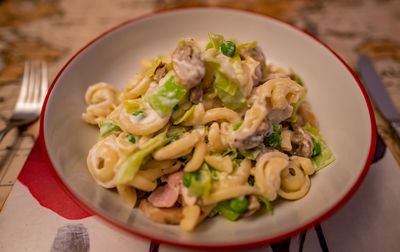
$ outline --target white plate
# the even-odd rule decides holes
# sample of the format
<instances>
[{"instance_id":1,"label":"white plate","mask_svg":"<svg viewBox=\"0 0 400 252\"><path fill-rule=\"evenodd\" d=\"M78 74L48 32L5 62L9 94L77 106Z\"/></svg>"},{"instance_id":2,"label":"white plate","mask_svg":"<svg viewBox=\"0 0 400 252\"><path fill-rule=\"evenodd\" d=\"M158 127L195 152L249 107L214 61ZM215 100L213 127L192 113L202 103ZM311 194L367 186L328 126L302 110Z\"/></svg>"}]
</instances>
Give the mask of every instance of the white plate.
<instances>
[{"instance_id":1,"label":"white plate","mask_svg":"<svg viewBox=\"0 0 400 252\"><path fill-rule=\"evenodd\" d=\"M59 73L52 86L46 101L41 123L41 131L50 161L62 181L75 198L91 211L116 225L137 235L157 241L176 245L199 248L240 247L277 241L299 232L314 225L330 215L348 200L358 187L366 174L374 152L376 137L375 121L369 100L359 81L344 62L332 51L313 37L287 24L268 17L241 11L226 9L192 8L157 13L127 22L103 34L91 42L74 56ZM182 38L191 37L205 41L210 31L244 42L257 41L265 53L268 63L273 62L293 69L302 77L308 88L308 98L319 121L322 135L335 154L336 161L312 177L311 191L302 199L297 201L286 201L277 205L273 215L263 215L231 222L219 217L207 220L192 233L185 233L177 226L157 224L148 219L137 209L131 210L122 201L117 194L97 185L90 175L86 166L86 157L91 146L96 142L98 131L81 120L81 113L85 111L84 95L88 86L100 81L108 82L120 88L139 70L139 64L142 58L155 56L174 49L176 45Z\"/></svg>"}]
</instances>

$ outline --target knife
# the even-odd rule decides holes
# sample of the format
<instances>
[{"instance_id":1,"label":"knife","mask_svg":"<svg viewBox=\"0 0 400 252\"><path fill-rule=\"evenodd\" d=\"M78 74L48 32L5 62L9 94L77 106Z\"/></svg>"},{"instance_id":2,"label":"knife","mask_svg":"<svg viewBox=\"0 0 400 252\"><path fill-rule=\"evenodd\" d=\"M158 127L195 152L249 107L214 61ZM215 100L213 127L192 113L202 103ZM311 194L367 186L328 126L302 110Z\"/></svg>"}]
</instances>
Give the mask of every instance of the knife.
<instances>
[{"instance_id":1,"label":"knife","mask_svg":"<svg viewBox=\"0 0 400 252\"><path fill-rule=\"evenodd\" d=\"M360 73L363 80L364 85L377 106L379 110L383 115L390 123L393 128L397 134L398 137L400 137L400 114L394 106L390 97L379 75L375 69L372 62L367 56L363 54L359 56L358 63L358 68Z\"/></svg>"}]
</instances>

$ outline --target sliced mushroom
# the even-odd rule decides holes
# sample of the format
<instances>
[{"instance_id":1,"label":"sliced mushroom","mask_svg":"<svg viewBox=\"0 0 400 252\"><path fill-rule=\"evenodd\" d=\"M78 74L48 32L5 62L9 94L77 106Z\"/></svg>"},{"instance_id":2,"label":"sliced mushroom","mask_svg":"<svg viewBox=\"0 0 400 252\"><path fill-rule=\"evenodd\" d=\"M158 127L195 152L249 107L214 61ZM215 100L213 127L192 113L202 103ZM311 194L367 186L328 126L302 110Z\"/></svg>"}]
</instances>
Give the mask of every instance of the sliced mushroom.
<instances>
[{"instance_id":1,"label":"sliced mushroom","mask_svg":"<svg viewBox=\"0 0 400 252\"><path fill-rule=\"evenodd\" d=\"M235 138L233 142L233 146L238 148L245 149L250 149L256 147L262 143L264 138L269 132L271 128L271 126L267 119L265 119L260 125L256 131L251 135L245 138Z\"/></svg>"},{"instance_id":2,"label":"sliced mushroom","mask_svg":"<svg viewBox=\"0 0 400 252\"><path fill-rule=\"evenodd\" d=\"M198 103L202 102L203 94L203 88L199 85L190 90L190 96L189 100L193 103L196 104L200 104Z\"/></svg>"},{"instance_id":3,"label":"sliced mushroom","mask_svg":"<svg viewBox=\"0 0 400 252\"><path fill-rule=\"evenodd\" d=\"M167 65L163 63L161 63L160 66L158 66L155 72L153 78L155 79L153 80L160 81L167 73Z\"/></svg>"},{"instance_id":4,"label":"sliced mushroom","mask_svg":"<svg viewBox=\"0 0 400 252\"><path fill-rule=\"evenodd\" d=\"M172 62L173 68L181 84L188 88L192 88L200 83L205 74L205 67L200 48L189 41L188 42L178 45L172 55Z\"/></svg>"},{"instance_id":5,"label":"sliced mushroom","mask_svg":"<svg viewBox=\"0 0 400 252\"><path fill-rule=\"evenodd\" d=\"M265 56L260 47L258 46L256 46L252 48L247 50L243 50L239 52L240 56L243 58L250 57L259 62L260 63L257 67L255 71L255 74L258 78L258 82L259 83L255 82L255 86L261 84L262 77L267 70L266 69L266 63Z\"/></svg>"},{"instance_id":6,"label":"sliced mushroom","mask_svg":"<svg viewBox=\"0 0 400 252\"><path fill-rule=\"evenodd\" d=\"M292 138L291 141L294 155L305 157L310 157L312 153L313 149L313 144L312 139L310 134L297 124L293 124L294 133Z\"/></svg>"},{"instance_id":7,"label":"sliced mushroom","mask_svg":"<svg viewBox=\"0 0 400 252\"><path fill-rule=\"evenodd\" d=\"M267 116L271 123L279 123L287 119L291 116L293 111L293 107L291 105L287 104L287 106L283 109L269 109L268 116Z\"/></svg>"}]
</instances>

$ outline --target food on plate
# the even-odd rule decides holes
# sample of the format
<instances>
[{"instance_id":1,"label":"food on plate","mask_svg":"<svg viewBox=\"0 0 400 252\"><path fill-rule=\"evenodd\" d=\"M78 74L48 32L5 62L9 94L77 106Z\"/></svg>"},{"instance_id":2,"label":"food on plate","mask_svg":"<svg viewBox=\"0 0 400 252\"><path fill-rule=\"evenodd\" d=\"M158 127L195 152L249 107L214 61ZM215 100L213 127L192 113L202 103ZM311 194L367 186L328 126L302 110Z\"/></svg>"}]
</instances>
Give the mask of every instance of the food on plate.
<instances>
[{"instance_id":1,"label":"food on plate","mask_svg":"<svg viewBox=\"0 0 400 252\"><path fill-rule=\"evenodd\" d=\"M334 155L319 133L317 120L306 99L307 90L304 82L297 74L266 62L266 57L257 42L241 43L233 39L227 40L221 35L209 33L209 42L204 46L194 39L183 39L172 52L153 58L150 64L143 60L144 70L132 77L121 92L109 84L101 82L89 87L86 94L87 111L82 114L82 119L89 124L98 125L100 133L98 141L90 150L87 159L88 169L97 183L106 188L114 188L130 207L139 207L147 217L159 223L178 224L185 230L192 230L206 218L221 215L231 221L250 216L261 210L272 213L274 202L277 198L296 200L305 196L310 188L312 175L335 160Z\"/></svg>"}]
</instances>

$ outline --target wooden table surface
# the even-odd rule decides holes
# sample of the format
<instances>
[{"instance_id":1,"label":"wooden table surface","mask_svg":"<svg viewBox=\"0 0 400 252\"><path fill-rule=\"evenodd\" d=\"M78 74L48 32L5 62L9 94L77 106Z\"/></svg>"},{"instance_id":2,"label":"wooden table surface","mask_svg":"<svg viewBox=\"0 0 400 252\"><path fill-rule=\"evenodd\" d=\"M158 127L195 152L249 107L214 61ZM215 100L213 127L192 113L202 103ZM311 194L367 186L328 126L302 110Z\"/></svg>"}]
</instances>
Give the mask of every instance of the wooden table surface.
<instances>
[{"instance_id":1,"label":"wooden table surface","mask_svg":"<svg viewBox=\"0 0 400 252\"><path fill-rule=\"evenodd\" d=\"M193 0L189 1L171 0L17 0L0 0L0 129L4 127L7 119L11 116L19 90L25 60L44 60L48 62L49 70L49 80L53 80L58 72L71 56L91 40L106 30L126 20L158 10L191 6L217 6L230 7L254 11L277 18L303 29L323 41L343 58L357 74L356 64L358 55L362 52L371 57L383 80L396 107L400 112L400 0L337 0L333 1L315 0L250 0L246 1L224 0ZM1 209L38 135L39 125L36 123L21 131L15 130L9 133L0 145L0 209ZM400 164L400 143L380 113L375 110L378 131Z\"/></svg>"}]
</instances>

